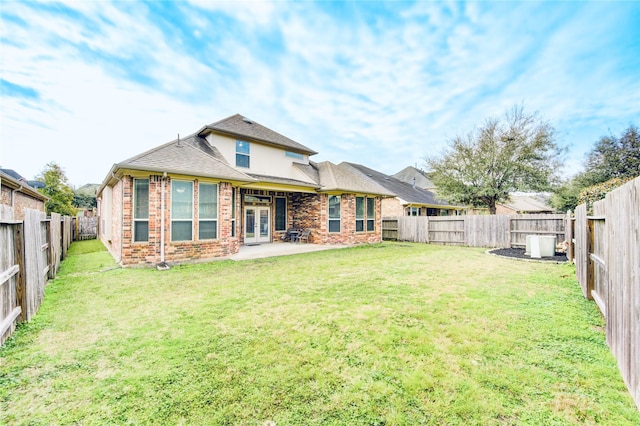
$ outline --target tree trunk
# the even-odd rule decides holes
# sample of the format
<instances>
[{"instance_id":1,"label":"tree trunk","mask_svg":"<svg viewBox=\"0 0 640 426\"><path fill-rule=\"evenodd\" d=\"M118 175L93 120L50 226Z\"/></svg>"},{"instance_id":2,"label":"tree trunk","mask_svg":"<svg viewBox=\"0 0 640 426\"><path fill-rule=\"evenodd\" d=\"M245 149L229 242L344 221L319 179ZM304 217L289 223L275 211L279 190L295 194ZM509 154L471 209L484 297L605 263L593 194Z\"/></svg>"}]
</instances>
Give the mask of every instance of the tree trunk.
<instances>
[{"instance_id":1,"label":"tree trunk","mask_svg":"<svg viewBox=\"0 0 640 426\"><path fill-rule=\"evenodd\" d=\"M491 215L495 215L496 213L496 201L495 199L491 199L490 201L489 199L489 211Z\"/></svg>"}]
</instances>

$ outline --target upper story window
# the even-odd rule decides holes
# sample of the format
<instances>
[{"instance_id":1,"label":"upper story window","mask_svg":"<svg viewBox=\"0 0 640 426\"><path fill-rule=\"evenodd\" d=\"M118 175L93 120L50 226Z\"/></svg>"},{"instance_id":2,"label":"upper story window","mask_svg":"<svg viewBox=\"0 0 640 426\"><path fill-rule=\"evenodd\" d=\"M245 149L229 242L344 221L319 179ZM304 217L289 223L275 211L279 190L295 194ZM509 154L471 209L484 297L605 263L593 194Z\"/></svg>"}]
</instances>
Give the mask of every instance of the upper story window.
<instances>
[{"instance_id":1,"label":"upper story window","mask_svg":"<svg viewBox=\"0 0 640 426\"><path fill-rule=\"evenodd\" d=\"M303 154L302 154L295 152L289 151L285 151L285 156L300 160L303 160L304 158Z\"/></svg>"},{"instance_id":2,"label":"upper story window","mask_svg":"<svg viewBox=\"0 0 640 426\"><path fill-rule=\"evenodd\" d=\"M148 241L149 225L149 179L134 179L134 206L133 210L134 230L134 242L144 242Z\"/></svg>"},{"instance_id":3,"label":"upper story window","mask_svg":"<svg viewBox=\"0 0 640 426\"><path fill-rule=\"evenodd\" d=\"M237 140L236 143L236 167L250 168L250 143L245 141Z\"/></svg>"}]
</instances>

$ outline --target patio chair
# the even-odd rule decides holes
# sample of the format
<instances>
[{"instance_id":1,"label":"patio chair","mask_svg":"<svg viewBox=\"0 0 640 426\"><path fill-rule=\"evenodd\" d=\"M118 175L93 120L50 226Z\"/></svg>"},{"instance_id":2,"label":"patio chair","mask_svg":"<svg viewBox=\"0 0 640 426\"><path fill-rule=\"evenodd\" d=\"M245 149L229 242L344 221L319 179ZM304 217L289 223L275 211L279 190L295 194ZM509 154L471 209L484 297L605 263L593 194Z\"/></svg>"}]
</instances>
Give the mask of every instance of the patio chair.
<instances>
[{"instance_id":1,"label":"patio chair","mask_svg":"<svg viewBox=\"0 0 640 426\"><path fill-rule=\"evenodd\" d=\"M296 231L294 228L290 228L288 229L287 229L285 234L280 237L282 241L286 241L289 240L294 243L294 239L296 235Z\"/></svg>"},{"instance_id":2,"label":"patio chair","mask_svg":"<svg viewBox=\"0 0 640 426\"><path fill-rule=\"evenodd\" d=\"M311 229L310 228L306 228L297 238L296 242L303 242L308 243L308 240L311 233Z\"/></svg>"}]
</instances>

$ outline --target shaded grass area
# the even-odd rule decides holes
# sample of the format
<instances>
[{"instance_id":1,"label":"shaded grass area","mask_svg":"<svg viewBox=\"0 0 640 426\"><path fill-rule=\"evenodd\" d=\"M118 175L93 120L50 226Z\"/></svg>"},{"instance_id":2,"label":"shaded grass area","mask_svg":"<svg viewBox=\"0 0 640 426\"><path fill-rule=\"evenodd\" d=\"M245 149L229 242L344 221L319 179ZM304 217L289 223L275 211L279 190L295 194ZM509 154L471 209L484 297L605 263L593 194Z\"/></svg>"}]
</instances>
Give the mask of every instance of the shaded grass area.
<instances>
[{"instance_id":1,"label":"shaded grass area","mask_svg":"<svg viewBox=\"0 0 640 426\"><path fill-rule=\"evenodd\" d=\"M623 383L605 341L602 319L595 305L582 298L573 266L518 262L486 255L478 249L412 244L389 243L276 258L240 262L224 261L178 267L162 272L152 269L117 269L99 241L74 242L57 278L48 285L44 304L33 322L22 326L0 352L0 424L263 424L382 425L448 424L640 424L640 417Z\"/></svg>"}]
</instances>

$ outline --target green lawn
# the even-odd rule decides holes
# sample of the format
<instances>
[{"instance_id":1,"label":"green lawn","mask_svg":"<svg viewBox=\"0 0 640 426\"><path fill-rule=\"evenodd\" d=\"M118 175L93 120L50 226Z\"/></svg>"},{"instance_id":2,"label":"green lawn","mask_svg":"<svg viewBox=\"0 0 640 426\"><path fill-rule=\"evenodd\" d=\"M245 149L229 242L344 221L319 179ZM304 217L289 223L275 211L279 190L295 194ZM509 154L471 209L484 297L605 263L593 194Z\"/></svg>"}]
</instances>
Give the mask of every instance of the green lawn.
<instances>
[{"instance_id":1,"label":"green lawn","mask_svg":"<svg viewBox=\"0 0 640 426\"><path fill-rule=\"evenodd\" d=\"M626 389L605 342L602 319L595 305L583 298L572 266L521 262L486 255L480 249L392 243L242 262L222 261L178 267L162 272L152 269L119 269L97 241L74 242L57 278L48 284L44 303L34 321L20 328L0 351L0 424L197 424L294 425L543 424L640 424L640 415Z\"/></svg>"}]
</instances>

